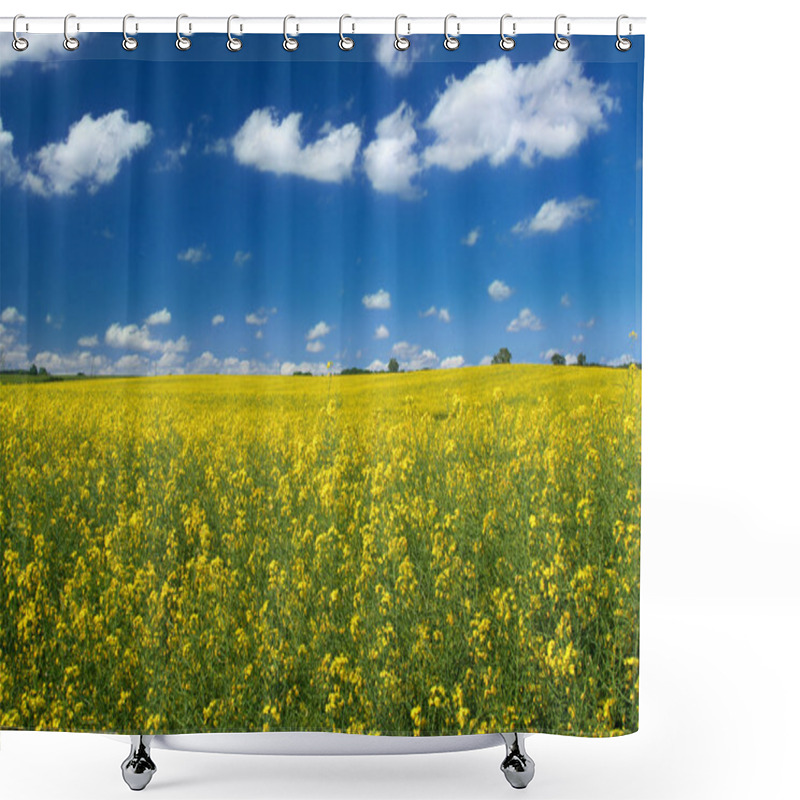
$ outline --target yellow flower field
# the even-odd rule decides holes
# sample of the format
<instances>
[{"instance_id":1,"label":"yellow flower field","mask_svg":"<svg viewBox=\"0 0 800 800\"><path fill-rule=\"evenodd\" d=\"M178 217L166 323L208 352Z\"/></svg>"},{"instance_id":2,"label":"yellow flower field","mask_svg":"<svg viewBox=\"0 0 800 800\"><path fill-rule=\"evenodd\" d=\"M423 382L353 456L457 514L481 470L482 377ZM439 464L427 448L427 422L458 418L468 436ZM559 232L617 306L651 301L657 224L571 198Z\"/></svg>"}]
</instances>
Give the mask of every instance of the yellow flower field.
<instances>
[{"instance_id":1,"label":"yellow flower field","mask_svg":"<svg viewBox=\"0 0 800 800\"><path fill-rule=\"evenodd\" d=\"M402 374L314 377L176 377L90 380L0 386L0 728L148 733L285 730L428 735L518 730L598 735L629 733L638 727L638 676L641 372L637 369L500 365Z\"/></svg>"}]
</instances>

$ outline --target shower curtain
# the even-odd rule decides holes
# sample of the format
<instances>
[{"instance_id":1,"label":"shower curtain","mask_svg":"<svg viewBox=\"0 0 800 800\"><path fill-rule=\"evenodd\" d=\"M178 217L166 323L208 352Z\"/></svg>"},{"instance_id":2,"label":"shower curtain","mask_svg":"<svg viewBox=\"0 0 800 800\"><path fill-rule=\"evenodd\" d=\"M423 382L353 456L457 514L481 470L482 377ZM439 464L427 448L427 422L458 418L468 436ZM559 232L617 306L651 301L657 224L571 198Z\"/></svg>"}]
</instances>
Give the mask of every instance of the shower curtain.
<instances>
[{"instance_id":1,"label":"shower curtain","mask_svg":"<svg viewBox=\"0 0 800 800\"><path fill-rule=\"evenodd\" d=\"M239 52L226 50L224 36L197 34L183 52L167 34L142 35L135 51L120 48L120 34L80 35L80 48L67 52L60 36L34 35L23 54L2 43L0 73L0 728L149 734L224 731L327 731L407 736L521 731L596 736L630 733L638 727L641 357L640 353L642 36L621 53L613 36L573 36L568 50L554 49L552 36L528 35L506 52L494 35L464 36L457 51L444 49L441 36L418 35L400 52L391 36L355 35L352 50L339 49L337 36L305 35L292 53L273 35L245 35Z\"/></svg>"}]
</instances>

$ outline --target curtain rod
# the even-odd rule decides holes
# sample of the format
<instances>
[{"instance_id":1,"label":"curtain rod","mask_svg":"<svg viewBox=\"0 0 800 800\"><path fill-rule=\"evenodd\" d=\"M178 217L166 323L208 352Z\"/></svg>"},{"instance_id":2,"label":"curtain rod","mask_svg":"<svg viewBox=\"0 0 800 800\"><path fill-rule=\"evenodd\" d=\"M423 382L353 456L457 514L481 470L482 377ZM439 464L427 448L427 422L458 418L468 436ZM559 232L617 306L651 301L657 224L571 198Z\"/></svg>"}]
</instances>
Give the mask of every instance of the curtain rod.
<instances>
[{"instance_id":1,"label":"curtain rod","mask_svg":"<svg viewBox=\"0 0 800 800\"><path fill-rule=\"evenodd\" d=\"M559 21L560 35L614 35L617 30L617 17L571 17L562 15ZM358 17L346 15L341 27L345 34L395 34L395 17ZM500 15L493 17L451 17L448 27L451 35L459 35L500 33ZM235 18L232 29L237 34L284 34L284 17L243 17ZM340 17L309 17L300 16L289 19L288 30L291 34L316 33L338 34L340 30ZM554 33L555 17L519 17L507 16L504 28L507 35ZM122 32L122 17L86 17L71 15L69 21L70 34L81 33ZM176 33L176 17L140 17L130 16L126 28L129 35L151 33ZM63 17L31 17L20 17L17 23L17 34L64 33L65 21ZM445 25L443 17L403 17L398 21L401 35L428 34L443 34ZM201 17L186 15L181 21L181 33L226 33L228 29L228 17ZM626 35L644 34L646 18L642 17L625 17L621 34ZM13 29L13 17L0 17L0 31L10 33Z\"/></svg>"}]
</instances>

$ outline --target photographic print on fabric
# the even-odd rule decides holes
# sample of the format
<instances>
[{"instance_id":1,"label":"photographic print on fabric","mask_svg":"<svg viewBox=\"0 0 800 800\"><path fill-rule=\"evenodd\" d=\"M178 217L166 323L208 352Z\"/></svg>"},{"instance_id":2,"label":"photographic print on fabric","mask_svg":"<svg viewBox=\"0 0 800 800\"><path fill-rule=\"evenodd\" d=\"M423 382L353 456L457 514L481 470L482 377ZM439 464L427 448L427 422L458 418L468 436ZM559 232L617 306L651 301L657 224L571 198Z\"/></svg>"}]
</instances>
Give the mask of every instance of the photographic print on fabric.
<instances>
[{"instance_id":1,"label":"photographic print on fabric","mask_svg":"<svg viewBox=\"0 0 800 800\"><path fill-rule=\"evenodd\" d=\"M642 36L626 54L616 51L613 37L573 37L569 51L555 51L552 36L521 36L514 51L501 51L496 36L467 36L449 53L438 36L413 36L408 52L395 51L392 37L356 35L353 51L341 52L337 36L305 35L294 54L281 49L282 36L245 36L242 51L230 54L218 35L194 35L190 51L176 51L174 35L142 35L137 51L124 51L118 34L94 34L66 53L59 37L36 36L24 55L3 46L0 62L0 728L137 733L236 731L330 731L391 735L467 734L515 730L599 736L633 732L638 725L641 360L640 353Z\"/></svg>"}]
</instances>

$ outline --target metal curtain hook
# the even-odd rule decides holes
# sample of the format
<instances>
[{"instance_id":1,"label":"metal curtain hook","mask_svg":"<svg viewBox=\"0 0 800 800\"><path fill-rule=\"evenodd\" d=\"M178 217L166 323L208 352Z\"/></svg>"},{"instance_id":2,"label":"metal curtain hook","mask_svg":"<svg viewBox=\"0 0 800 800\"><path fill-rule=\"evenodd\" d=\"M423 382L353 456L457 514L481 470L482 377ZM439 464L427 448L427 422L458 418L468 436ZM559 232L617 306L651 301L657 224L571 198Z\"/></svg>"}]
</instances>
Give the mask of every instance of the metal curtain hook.
<instances>
[{"instance_id":1,"label":"metal curtain hook","mask_svg":"<svg viewBox=\"0 0 800 800\"><path fill-rule=\"evenodd\" d=\"M344 51L350 51L354 46L354 41L352 38L344 36L343 29L343 24L345 19L353 19L349 14L344 14L340 17L339 24L339 47ZM354 29L354 25L352 25L353 31Z\"/></svg>"},{"instance_id":2,"label":"metal curtain hook","mask_svg":"<svg viewBox=\"0 0 800 800\"><path fill-rule=\"evenodd\" d=\"M191 40L187 37L182 36L180 29L181 19L188 18L188 14L179 14L176 20L176 48L182 51L188 50L191 46Z\"/></svg>"},{"instance_id":3,"label":"metal curtain hook","mask_svg":"<svg viewBox=\"0 0 800 800\"><path fill-rule=\"evenodd\" d=\"M299 44L298 40L289 36L287 30L288 21L291 19L297 19L292 15L287 15L284 19L283 31L284 35L283 47L286 51L291 52L295 51L298 48Z\"/></svg>"},{"instance_id":4,"label":"metal curtain hook","mask_svg":"<svg viewBox=\"0 0 800 800\"><path fill-rule=\"evenodd\" d=\"M232 15L228 17L227 26L227 34L228 40L226 45L230 52L237 52L242 48L243 44L241 39L232 36L231 29L231 21L240 18L236 15ZM241 32L241 25L240 30Z\"/></svg>"},{"instance_id":5,"label":"metal curtain hook","mask_svg":"<svg viewBox=\"0 0 800 800\"><path fill-rule=\"evenodd\" d=\"M506 51L512 50L515 46L516 42L512 37L507 36L504 32L504 24L506 19L512 18L512 14L504 14L500 20L500 40L499 44L501 48ZM515 23L512 23L512 33L516 32L515 27Z\"/></svg>"},{"instance_id":6,"label":"metal curtain hook","mask_svg":"<svg viewBox=\"0 0 800 800\"><path fill-rule=\"evenodd\" d=\"M68 30L68 25L69 19L76 18L76 14L66 14L64 21L64 40L63 45L66 50L73 51L77 49L79 45L78 39L69 35Z\"/></svg>"},{"instance_id":7,"label":"metal curtain hook","mask_svg":"<svg viewBox=\"0 0 800 800\"><path fill-rule=\"evenodd\" d=\"M24 15L18 14L13 18L12 29L13 38L12 42L12 46L17 52L21 52L27 49L29 45L29 43L27 39L19 37L17 33L17 20L26 18Z\"/></svg>"},{"instance_id":8,"label":"metal curtain hook","mask_svg":"<svg viewBox=\"0 0 800 800\"><path fill-rule=\"evenodd\" d=\"M567 50L570 45L569 39L560 36L558 30L558 24L560 19L565 19L568 17L564 14L560 14L555 17L554 30L555 37L554 46L556 50L563 51ZM570 24L568 21L567 26L567 34L570 34Z\"/></svg>"},{"instance_id":9,"label":"metal curtain hook","mask_svg":"<svg viewBox=\"0 0 800 800\"><path fill-rule=\"evenodd\" d=\"M395 36L394 47L399 51L406 51L410 46L410 41L408 38L399 36L399 23L400 19L407 19L406 15L400 14L395 19ZM410 25L408 25L408 31L410 34Z\"/></svg>"},{"instance_id":10,"label":"metal curtain hook","mask_svg":"<svg viewBox=\"0 0 800 800\"><path fill-rule=\"evenodd\" d=\"M632 45L630 39L625 38L620 35L620 23L622 19L628 19L628 15L621 15L617 18L616 29L617 40L615 44L616 48L621 52L624 52L630 49ZM631 27L629 23L629 34L631 31Z\"/></svg>"},{"instance_id":11,"label":"metal curtain hook","mask_svg":"<svg viewBox=\"0 0 800 800\"><path fill-rule=\"evenodd\" d=\"M122 26L122 35L123 33L122 47L127 51L132 51L136 49L138 45L138 40L127 35L127 20L130 19L135 18L133 14L128 14L123 17Z\"/></svg>"},{"instance_id":12,"label":"metal curtain hook","mask_svg":"<svg viewBox=\"0 0 800 800\"><path fill-rule=\"evenodd\" d=\"M448 21L453 18L457 19L457 15L453 14L449 14L445 17L444 24L444 40L443 45L447 50L452 51L457 50L461 43L457 37L460 30L460 23L457 23L456 30L457 32L455 37L451 36L448 31Z\"/></svg>"}]
</instances>

